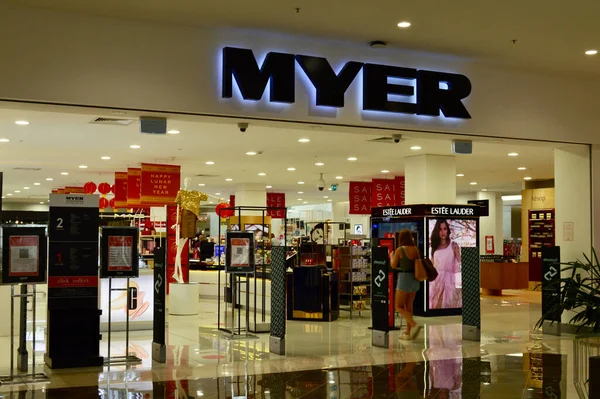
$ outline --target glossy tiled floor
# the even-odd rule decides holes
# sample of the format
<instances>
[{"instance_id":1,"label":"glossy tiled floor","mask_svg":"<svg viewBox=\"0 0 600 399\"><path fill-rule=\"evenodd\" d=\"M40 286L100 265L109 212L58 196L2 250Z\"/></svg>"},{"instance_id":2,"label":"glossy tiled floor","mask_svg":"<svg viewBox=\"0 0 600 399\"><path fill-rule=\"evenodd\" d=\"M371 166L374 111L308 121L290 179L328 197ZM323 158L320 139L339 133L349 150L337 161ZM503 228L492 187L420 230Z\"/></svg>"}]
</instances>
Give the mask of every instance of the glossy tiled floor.
<instances>
[{"instance_id":1,"label":"glossy tiled floor","mask_svg":"<svg viewBox=\"0 0 600 399\"><path fill-rule=\"evenodd\" d=\"M170 317L168 331L168 362L164 365L151 362L151 332L132 332L129 351L142 359L142 364L127 368L114 366L96 370L84 369L59 371L37 368L49 375L50 383L30 383L18 385L0 385L0 398L301 398L534 398L578 398L573 381L572 352L572 337L543 336L532 328L541 314L537 294L519 293L513 296L482 299L482 342L462 341L460 317L420 319L426 328L417 340L406 343L399 341L396 332L392 334L393 347L387 349L371 347L368 312L361 318L350 320L345 318L333 323L303 322L287 322L287 356L280 356L269 353L268 334L259 334L257 338L229 340L217 330L216 304L209 300L198 317ZM0 339L0 374L8 373L8 339ZM125 354L124 334L115 333L111 343L111 355L116 356ZM42 364L44 347L42 321L36 347L36 361ZM107 355L108 346L103 341L102 354Z\"/></svg>"}]
</instances>

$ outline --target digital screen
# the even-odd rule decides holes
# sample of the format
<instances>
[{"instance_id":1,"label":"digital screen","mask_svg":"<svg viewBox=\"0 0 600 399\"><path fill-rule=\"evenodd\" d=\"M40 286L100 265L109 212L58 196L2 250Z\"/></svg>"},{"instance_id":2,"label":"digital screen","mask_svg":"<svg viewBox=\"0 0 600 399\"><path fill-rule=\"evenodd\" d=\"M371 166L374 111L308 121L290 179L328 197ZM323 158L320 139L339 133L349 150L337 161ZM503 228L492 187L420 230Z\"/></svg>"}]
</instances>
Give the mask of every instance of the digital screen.
<instances>
[{"instance_id":1,"label":"digital screen","mask_svg":"<svg viewBox=\"0 0 600 399\"><path fill-rule=\"evenodd\" d=\"M428 219L427 225L429 241L428 247L429 258L438 272L438 277L433 281L428 283L428 309L462 309L461 247L477 247L477 220L453 219Z\"/></svg>"},{"instance_id":2,"label":"digital screen","mask_svg":"<svg viewBox=\"0 0 600 399\"><path fill-rule=\"evenodd\" d=\"M245 224L244 226L244 230L250 232L254 232L255 237L255 241L260 241L264 239L268 238L268 236L269 230L267 225L253 224Z\"/></svg>"}]
</instances>

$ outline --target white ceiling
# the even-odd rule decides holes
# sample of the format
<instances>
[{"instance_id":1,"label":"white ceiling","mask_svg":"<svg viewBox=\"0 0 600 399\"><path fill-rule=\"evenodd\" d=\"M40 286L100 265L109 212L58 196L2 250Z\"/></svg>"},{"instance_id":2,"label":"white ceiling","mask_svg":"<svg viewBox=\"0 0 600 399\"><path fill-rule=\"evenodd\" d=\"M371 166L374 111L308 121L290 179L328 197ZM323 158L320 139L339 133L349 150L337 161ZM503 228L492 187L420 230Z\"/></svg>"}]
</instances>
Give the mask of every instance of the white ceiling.
<instances>
[{"instance_id":1,"label":"white ceiling","mask_svg":"<svg viewBox=\"0 0 600 399\"><path fill-rule=\"evenodd\" d=\"M8 138L10 142L0 144L0 168L4 173L4 195L11 194L5 201L35 202L46 200L51 189L67 186L81 186L87 181L114 183L114 171L125 171L127 167L137 167L142 162L178 164L182 166L182 177L192 177L193 187L214 196L228 198L242 182L272 185L275 192L286 192L289 206L304 203L325 202L324 194L336 201L347 201L348 181L404 175L404 157L425 154L451 155L451 136L405 132L400 144L385 144L369 142L374 138L392 135L392 131L360 129L337 131L327 128L268 122L253 122L245 134L238 130L237 121L217 120L188 116L169 116L169 129L179 129L181 134L161 136L141 134L137 114L133 112L121 116L110 111L56 107L36 107L7 103L0 103L0 138ZM473 155L457 156L457 171L466 177L457 178L457 188L460 193L473 192L484 188L506 194L519 193L525 176L541 179L553 178L553 149L566 146L561 144L479 138L474 140ZM97 125L89 123L98 116L136 119L130 126ZM319 192L316 187L321 171L328 185L341 182L338 192ZM17 126L15 120L28 120L29 126ZM246 156L248 151L262 151L262 155ZM298 138L309 138L311 143L299 144ZM14 170L15 168L41 168L37 171ZM420 151L409 150L414 144L423 147ZM508 152L519 152L519 157L507 157ZM142 145L141 149L135 150L128 148L133 144ZM359 158L356 162L348 162L350 155ZM528 167L526 172L516 170L520 166ZM112 160L102 161L101 156L110 156ZM321 167L315 166L316 161L326 163ZM296 172L287 171L287 167L296 167ZM335 176L344 176L342 181L335 180ZM215 165L206 165L205 161L214 161ZM88 169L79 169L78 165L87 165ZM386 175L381 173L385 168L391 172ZM468 185L472 181L478 182L477 186ZM199 182L207 185L199 188ZM69 172L67 177L60 172ZM263 171L267 176L258 176Z\"/></svg>"},{"instance_id":2,"label":"white ceiling","mask_svg":"<svg viewBox=\"0 0 600 399\"><path fill-rule=\"evenodd\" d=\"M599 74L600 55L588 58L583 51L592 48L600 49L600 25L597 20L600 10L600 2L593 0L566 1L562 0L514 0L492 1L470 0L438 1L433 0L409 1L383 0L367 3L361 0L302 0L298 1L246 0L212 1L184 0L3 0L2 3L88 13L97 15L183 25L265 29L297 34L367 43L373 40L384 40L394 47L460 55L476 59L536 69ZM396 25L400 21L410 21L413 25L408 29L401 30Z\"/></svg>"}]
</instances>

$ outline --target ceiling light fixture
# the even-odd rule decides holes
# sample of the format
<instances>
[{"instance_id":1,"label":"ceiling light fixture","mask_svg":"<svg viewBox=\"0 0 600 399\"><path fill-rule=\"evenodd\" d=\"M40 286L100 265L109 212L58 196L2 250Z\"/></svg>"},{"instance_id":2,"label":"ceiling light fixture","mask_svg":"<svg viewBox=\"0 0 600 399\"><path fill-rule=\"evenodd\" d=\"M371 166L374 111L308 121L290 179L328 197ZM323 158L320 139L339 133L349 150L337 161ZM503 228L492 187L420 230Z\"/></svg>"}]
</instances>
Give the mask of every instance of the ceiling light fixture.
<instances>
[{"instance_id":1,"label":"ceiling light fixture","mask_svg":"<svg viewBox=\"0 0 600 399\"><path fill-rule=\"evenodd\" d=\"M459 177L464 177L465 175L461 173L460 173L455 176Z\"/></svg>"},{"instance_id":2,"label":"ceiling light fixture","mask_svg":"<svg viewBox=\"0 0 600 399\"><path fill-rule=\"evenodd\" d=\"M203 183L199 183L198 186L203 187L206 185Z\"/></svg>"},{"instance_id":3,"label":"ceiling light fixture","mask_svg":"<svg viewBox=\"0 0 600 399\"><path fill-rule=\"evenodd\" d=\"M294 171L297 169L293 167L290 167L286 169L289 171Z\"/></svg>"},{"instance_id":4,"label":"ceiling light fixture","mask_svg":"<svg viewBox=\"0 0 600 399\"><path fill-rule=\"evenodd\" d=\"M332 199L328 199L327 202L332 202Z\"/></svg>"},{"instance_id":5,"label":"ceiling light fixture","mask_svg":"<svg viewBox=\"0 0 600 399\"><path fill-rule=\"evenodd\" d=\"M216 163L212 161L206 161L205 164L208 165L213 165Z\"/></svg>"},{"instance_id":6,"label":"ceiling light fixture","mask_svg":"<svg viewBox=\"0 0 600 399\"><path fill-rule=\"evenodd\" d=\"M402 21L397 24L397 26L400 28L409 28L411 25L411 23L407 21Z\"/></svg>"},{"instance_id":7,"label":"ceiling light fixture","mask_svg":"<svg viewBox=\"0 0 600 399\"><path fill-rule=\"evenodd\" d=\"M528 177L530 176L522 178L527 181L532 180L532 177Z\"/></svg>"},{"instance_id":8,"label":"ceiling light fixture","mask_svg":"<svg viewBox=\"0 0 600 399\"><path fill-rule=\"evenodd\" d=\"M272 186L271 185L267 185L266 188L267 189L272 189Z\"/></svg>"},{"instance_id":9,"label":"ceiling light fixture","mask_svg":"<svg viewBox=\"0 0 600 399\"><path fill-rule=\"evenodd\" d=\"M27 186L23 188L25 189L23 190L28 190L31 188Z\"/></svg>"},{"instance_id":10,"label":"ceiling light fixture","mask_svg":"<svg viewBox=\"0 0 600 399\"><path fill-rule=\"evenodd\" d=\"M41 185L41 183L37 182L35 182L34 185L37 186Z\"/></svg>"},{"instance_id":11,"label":"ceiling light fixture","mask_svg":"<svg viewBox=\"0 0 600 399\"><path fill-rule=\"evenodd\" d=\"M296 199L299 201L300 201L304 200L301 198Z\"/></svg>"},{"instance_id":12,"label":"ceiling light fixture","mask_svg":"<svg viewBox=\"0 0 600 399\"><path fill-rule=\"evenodd\" d=\"M328 199L330 197L326 196L323 196L324 199Z\"/></svg>"},{"instance_id":13,"label":"ceiling light fixture","mask_svg":"<svg viewBox=\"0 0 600 399\"><path fill-rule=\"evenodd\" d=\"M475 182L470 182L470 185L476 185L479 183Z\"/></svg>"},{"instance_id":14,"label":"ceiling light fixture","mask_svg":"<svg viewBox=\"0 0 600 399\"><path fill-rule=\"evenodd\" d=\"M302 138L297 141L300 143L306 143L310 142L310 139L306 138Z\"/></svg>"},{"instance_id":15,"label":"ceiling light fixture","mask_svg":"<svg viewBox=\"0 0 600 399\"><path fill-rule=\"evenodd\" d=\"M257 174L259 175L257 176L266 176L266 173L262 172L261 172Z\"/></svg>"},{"instance_id":16,"label":"ceiling light fixture","mask_svg":"<svg viewBox=\"0 0 600 399\"><path fill-rule=\"evenodd\" d=\"M8 196L12 196L14 194L10 193L5 194Z\"/></svg>"},{"instance_id":17,"label":"ceiling light fixture","mask_svg":"<svg viewBox=\"0 0 600 399\"><path fill-rule=\"evenodd\" d=\"M10 141L9 139L3 138L1 140L0 138L0 142L5 143Z\"/></svg>"},{"instance_id":18,"label":"ceiling light fixture","mask_svg":"<svg viewBox=\"0 0 600 399\"><path fill-rule=\"evenodd\" d=\"M411 145L410 150L417 151L422 149L422 147L418 146L412 146Z\"/></svg>"},{"instance_id":19,"label":"ceiling light fixture","mask_svg":"<svg viewBox=\"0 0 600 399\"><path fill-rule=\"evenodd\" d=\"M231 178L226 178L225 181L226 181L230 182L234 180Z\"/></svg>"},{"instance_id":20,"label":"ceiling light fixture","mask_svg":"<svg viewBox=\"0 0 600 399\"><path fill-rule=\"evenodd\" d=\"M506 195L508 196L503 196L500 198L504 201L518 201L522 200L522 195Z\"/></svg>"},{"instance_id":21,"label":"ceiling light fixture","mask_svg":"<svg viewBox=\"0 0 600 399\"><path fill-rule=\"evenodd\" d=\"M55 179L51 178L46 178L46 181L52 181Z\"/></svg>"},{"instance_id":22,"label":"ceiling light fixture","mask_svg":"<svg viewBox=\"0 0 600 399\"><path fill-rule=\"evenodd\" d=\"M524 171L528 168L524 167L518 167L517 169L520 171Z\"/></svg>"},{"instance_id":23,"label":"ceiling light fixture","mask_svg":"<svg viewBox=\"0 0 600 399\"><path fill-rule=\"evenodd\" d=\"M515 157L519 155L519 154L515 152L511 152L511 153L506 154L511 157Z\"/></svg>"},{"instance_id":24,"label":"ceiling light fixture","mask_svg":"<svg viewBox=\"0 0 600 399\"><path fill-rule=\"evenodd\" d=\"M588 50L586 50L585 53L587 55L596 55L598 52L598 50L592 49Z\"/></svg>"},{"instance_id":25,"label":"ceiling light fixture","mask_svg":"<svg viewBox=\"0 0 600 399\"><path fill-rule=\"evenodd\" d=\"M134 149L139 149L142 147L139 145L133 144L135 145L130 145L129 148Z\"/></svg>"},{"instance_id":26,"label":"ceiling light fixture","mask_svg":"<svg viewBox=\"0 0 600 399\"><path fill-rule=\"evenodd\" d=\"M306 201L304 201L303 204L308 204L308 202Z\"/></svg>"},{"instance_id":27,"label":"ceiling light fixture","mask_svg":"<svg viewBox=\"0 0 600 399\"><path fill-rule=\"evenodd\" d=\"M216 193L214 194L218 196L222 194L220 192L216 192L218 193Z\"/></svg>"},{"instance_id":28,"label":"ceiling light fixture","mask_svg":"<svg viewBox=\"0 0 600 399\"><path fill-rule=\"evenodd\" d=\"M302 194L305 192L302 191L298 191L298 194Z\"/></svg>"},{"instance_id":29,"label":"ceiling light fixture","mask_svg":"<svg viewBox=\"0 0 600 399\"><path fill-rule=\"evenodd\" d=\"M324 166L324 163L320 162L318 162L314 164L316 165L314 166Z\"/></svg>"},{"instance_id":30,"label":"ceiling light fixture","mask_svg":"<svg viewBox=\"0 0 600 399\"><path fill-rule=\"evenodd\" d=\"M303 181L298 181L298 184L302 185L305 184Z\"/></svg>"},{"instance_id":31,"label":"ceiling light fixture","mask_svg":"<svg viewBox=\"0 0 600 399\"><path fill-rule=\"evenodd\" d=\"M335 179L338 180L342 180L343 178L343 176L336 176Z\"/></svg>"},{"instance_id":32,"label":"ceiling light fixture","mask_svg":"<svg viewBox=\"0 0 600 399\"><path fill-rule=\"evenodd\" d=\"M246 155L252 156L257 155L257 152L252 151L248 151L247 153L246 151Z\"/></svg>"},{"instance_id":33,"label":"ceiling light fixture","mask_svg":"<svg viewBox=\"0 0 600 399\"><path fill-rule=\"evenodd\" d=\"M22 191L18 190L13 191L16 193L20 193Z\"/></svg>"},{"instance_id":34,"label":"ceiling light fixture","mask_svg":"<svg viewBox=\"0 0 600 399\"><path fill-rule=\"evenodd\" d=\"M167 131L167 134L174 135L180 134L180 131L175 129L172 129Z\"/></svg>"},{"instance_id":35,"label":"ceiling light fixture","mask_svg":"<svg viewBox=\"0 0 600 399\"><path fill-rule=\"evenodd\" d=\"M70 174L67 172L60 172L62 173L60 174L65 176Z\"/></svg>"},{"instance_id":36,"label":"ceiling light fixture","mask_svg":"<svg viewBox=\"0 0 600 399\"><path fill-rule=\"evenodd\" d=\"M381 173L385 173L383 174L389 173L389 170L381 170Z\"/></svg>"},{"instance_id":37,"label":"ceiling light fixture","mask_svg":"<svg viewBox=\"0 0 600 399\"><path fill-rule=\"evenodd\" d=\"M102 156L101 159L104 160L111 160L111 157L109 156Z\"/></svg>"},{"instance_id":38,"label":"ceiling light fixture","mask_svg":"<svg viewBox=\"0 0 600 399\"><path fill-rule=\"evenodd\" d=\"M488 190L484 188L485 189L481 189L482 192L487 192Z\"/></svg>"},{"instance_id":39,"label":"ceiling light fixture","mask_svg":"<svg viewBox=\"0 0 600 399\"><path fill-rule=\"evenodd\" d=\"M350 157L346 159L349 161L357 161L357 158L355 157Z\"/></svg>"},{"instance_id":40,"label":"ceiling light fixture","mask_svg":"<svg viewBox=\"0 0 600 399\"><path fill-rule=\"evenodd\" d=\"M43 202L38 202L40 203L38 204L45 205L45 203Z\"/></svg>"},{"instance_id":41,"label":"ceiling light fixture","mask_svg":"<svg viewBox=\"0 0 600 399\"><path fill-rule=\"evenodd\" d=\"M29 125L29 122L24 120L17 120L19 121L15 121L15 124L23 126L28 125Z\"/></svg>"},{"instance_id":42,"label":"ceiling light fixture","mask_svg":"<svg viewBox=\"0 0 600 399\"><path fill-rule=\"evenodd\" d=\"M79 165L79 168L82 169L86 169L89 167L86 165ZM62 172L61 174L63 174Z\"/></svg>"}]
</instances>

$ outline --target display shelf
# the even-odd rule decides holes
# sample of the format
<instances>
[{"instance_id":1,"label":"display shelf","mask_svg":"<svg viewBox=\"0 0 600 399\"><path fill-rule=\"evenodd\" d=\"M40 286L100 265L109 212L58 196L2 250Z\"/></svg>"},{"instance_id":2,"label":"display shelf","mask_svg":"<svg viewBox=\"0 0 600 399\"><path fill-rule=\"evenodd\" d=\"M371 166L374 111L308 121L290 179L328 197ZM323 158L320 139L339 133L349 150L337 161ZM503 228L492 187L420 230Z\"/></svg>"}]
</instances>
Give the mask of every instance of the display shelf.
<instances>
[{"instance_id":1,"label":"display shelf","mask_svg":"<svg viewBox=\"0 0 600 399\"><path fill-rule=\"evenodd\" d=\"M529 210L528 213L529 224L528 228L529 240L529 272L530 280L535 281L541 281L542 269L542 248L550 248L555 246L555 209L540 209L538 210Z\"/></svg>"},{"instance_id":2,"label":"display shelf","mask_svg":"<svg viewBox=\"0 0 600 399\"><path fill-rule=\"evenodd\" d=\"M370 248L351 246L349 247L338 247L336 252L337 254L336 264L339 270L340 276L340 310L348 311L350 314L351 319L354 312L358 312L360 317L362 311L367 310L370 306L371 289L370 284L371 267L370 260Z\"/></svg>"}]
</instances>

